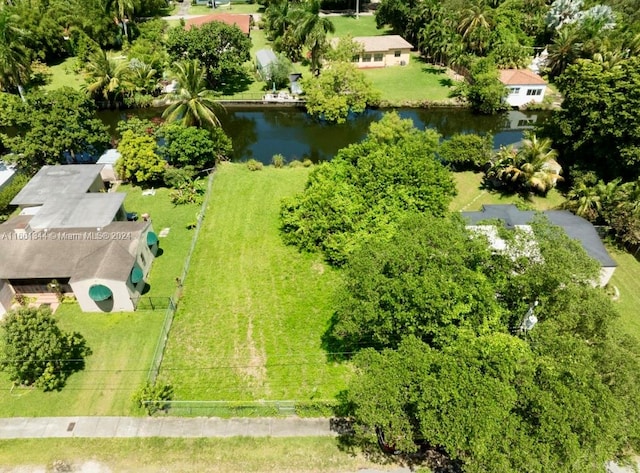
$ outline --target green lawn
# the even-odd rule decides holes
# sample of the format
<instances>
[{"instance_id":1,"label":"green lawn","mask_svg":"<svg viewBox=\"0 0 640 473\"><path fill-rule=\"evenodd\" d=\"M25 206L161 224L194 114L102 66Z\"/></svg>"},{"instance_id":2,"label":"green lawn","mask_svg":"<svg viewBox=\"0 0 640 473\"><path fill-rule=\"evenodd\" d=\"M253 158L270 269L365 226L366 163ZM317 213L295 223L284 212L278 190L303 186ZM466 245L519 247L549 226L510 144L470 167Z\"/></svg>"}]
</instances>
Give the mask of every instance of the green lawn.
<instances>
[{"instance_id":1,"label":"green lawn","mask_svg":"<svg viewBox=\"0 0 640 473\"><path fill-rule=\"evenodd\" d=\"M516 194L504 194L488 189L483 189L482 186L483 173L465 172L457 172L453 174L455 180L458 193L450 205L450 210L457 211L467 211L480 210L484 204L519 204L528 206L537 210L545 210L558 208L565 200L561 193L554 189L550 191L546 197L533 196L529 199L525 199Z\"/></svg>"},{"instance_id":2,"label":"green lawn","mask_svg":"<svg viewBox=\"0 0 640 473\"><path fill-rule=\"evenodd\" d=\"M75 57L70 57L61 62L61 63L49 66L52 73L51 82L44 87L45 90L52 90L67 86L79 90L84 82L82 76L74 71L74 66L76 59Z\"/></svg>"},{"instance_id":3,"label":"green lawn","mask_svg":"<svg viewBox=\"0 0 640 473\"><path fill-rule=\"evenodd\" d=\"M64 304L57 310L55 315L63 329L82 333L93 352L87 359L85 369L71 376L62 391L46 393L30 388L14 388L4 373L0 373L0 390L5 393L0 398L0 417L11 416L126 415L132 414L131 395L146 379L164 316L164 310L150 311L141 310L131 313L82 313L76 304ZM186 229L186 223L196 220L197 206L174 207L169 201L166 189L158 189L155 196L141 196L141 189L124 187L119 190L129 191L125 203L127 210L150 214L157 233L168 226L171 230L168 236L159 240L163 253L154 261L149 280L151 289L146 296L164 298L172 296L176 288L175 279L180 273L190 242L192 231Z\"/></svg>"},{"instance_id":4,"label":"green lawn","mask_svg":"<svg viewBox=\"0 0 640 473\"><path fill-rule=\"evenodd\" d=\"M89 460L93 461L93 467L81 471L147 472L168 471L174 472L259 473L330 473L356 471L365 468L375 468L382 471L399 465L393 464L386 466L376 465L361 454L354 454L340 447L335 439L323 437L303 438L249 438L193 439L144 438L128 439L53 439L31 440L5 440L0 442L0 465L9 469L25 465L42 469L21 471L53 471L52 465L56 461L63 461L78 467ZM59 469L54 471L72 471Z\"/></svg>"},{"instance_id":5,"label":"green lawn","mask_svg":"<svg viewBox=\"0 0 640 473\"><path fill-rule=\"evenodd\" d=\"M364 73L373 84L375 88L381 92L383 101L387 105L395 106L414 105L436 101L444 101L453 103L453 100L448 98L454 84L445 73L445 69L424 63L416 54L413 53L408 65L382 68L363 69Z\"/></svg>"},{"instance_id":6,"label":"green lawn","mask_svg":"<svg viewBox=\"0 0 640 473\"><path fill-rule=\"evenodd\" d=\"M618 307L621 317L620 322L625 331L635 336L640 340L640 263L633 255L611 247L608 247L609 252L618 265L614 274L610 281L610 285L617 287L619 291L619 300L615 303Z\"/></svg>"},{"instance_id":7,"label":"green lawn","mask_svg":"<svg viewBox=\"0 0 640 473\"><path fill-rule=\"evenodd\" d=\"M348 367L327 362L321 339L332 313L333 292L338 283L338 274L323 263L319 255L301 254L294 248L283 245L278 232L280 199L303 190L309 171L305 168L279 169L268 167L259 172L250 172L243 164L225 164L217 170L209 207L194 255L195 262L185 282L184 297L175 319L161 372L174 386L177 400L254 400L258 399L289 400L330 399L345 387Z\"/></svg>"},{"instance_id":8,"label":"green lawn","mask_svg":"<svg viewBox=\"0 0 640 473\"><path fill-rule=\"evenodd\" d=\"M360 36L376 36L389 34L389 28L377 29L376 26L375 18L372 14L355 18L355 16L333 16L329 17L335 28L335 32L329 36L340 37L350 35L353 37Z\"/></svg>"}]
</instances>

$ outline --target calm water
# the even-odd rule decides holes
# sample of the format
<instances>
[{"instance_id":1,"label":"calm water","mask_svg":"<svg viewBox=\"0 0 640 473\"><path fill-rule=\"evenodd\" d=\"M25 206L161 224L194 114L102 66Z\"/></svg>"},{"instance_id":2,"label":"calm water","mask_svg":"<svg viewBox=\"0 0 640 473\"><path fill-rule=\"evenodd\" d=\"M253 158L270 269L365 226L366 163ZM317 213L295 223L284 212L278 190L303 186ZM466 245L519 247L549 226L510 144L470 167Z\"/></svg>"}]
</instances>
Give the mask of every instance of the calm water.
<instances>
[{"instance_id":1,"label":"calm water","mask_svg":"<svg viewBox=\"0 0 640 473\"><path fill-rule=\"evenodd\" d=\"M294 108L231 108L221 118L222 126L234 142L234 160L242 161L252 158L269 164L273 155L279 153L284 155L287 160L309 158L315 161L330 159L341 148L363 139L370 123L380 119L383 110L371 110L350 120L342 125L329 125L317 122L308 117L305 112ZM521 140L523 131L549 117L549 112L526 112L512 111L496 117L476 116L464 109L396 109L403 118L411 118L417 127L435 129L445 138L457 133L490 133L494 135L494 147L516 143ZM144 109L124 112L114 111L102 111L97 115L109 125L114 135L116 122L130 114L143 118L151 118L161 115L160 109Z\"/></svg>"}]
</instances>

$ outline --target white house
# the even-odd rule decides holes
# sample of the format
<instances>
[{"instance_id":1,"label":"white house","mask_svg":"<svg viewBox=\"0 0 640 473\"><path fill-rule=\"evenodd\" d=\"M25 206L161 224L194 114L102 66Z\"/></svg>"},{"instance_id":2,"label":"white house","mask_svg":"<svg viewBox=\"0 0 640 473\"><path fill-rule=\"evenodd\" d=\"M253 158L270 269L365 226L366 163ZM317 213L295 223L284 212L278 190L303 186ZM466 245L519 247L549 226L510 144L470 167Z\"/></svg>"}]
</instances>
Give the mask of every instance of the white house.
<instances>
[{"instance_id":1,"label":"white house","mask_svg":"<svg viewBox=\"0 0 640 473\"><path fill-rule=\"evenodd\" d=\"M500 75L499 80L509 89L509 94L506 99L507 103L513 107L520 107L532 103L541 103L544 99L547 83L537 74L528 69L506 69L500 71Z\"/></svg>"},{"instance_id":2,"label":"white house","mask_svg":"<svg viewBox=\"0 0 640 473\"><path fill-rule=\"evenodd\" d=\"M563 229L568 237L579 242L590 257L599 262L601 268L599 280L593 282L600 286L605 286L613 275L617 266L616 262L611 258L593 225L585 219L565 210L549 210L542 213L551 223ZM499 238L495 226L482 224L483 221L501 221L507 229L531 234L529 225L534 219L536 212L519 210L515 205L484 205L481 211L462 212L463 218L469 223L468 228L477 233L481 233L486 236L494 249L500 251L506 248L504 241ZM530 258L537 258L538 250L534 247L530 247L523 250L526 254L520 254L515 256L526 256Z\"/></svg>"},{"instance_id":3,"label":"white house","mask_svg":"<svg viewBox=\"0 0 640 473\"><path fill-rule=\"evenodd\" d=\"M372 36L354 37L353 41L362 45L363 51L358 56L354 56L352 62L359 68L386 67L390 66L407 65L410 60L410 52L413 46L399 35L386 35L384 36Z\"/></svg>"},{"instance_id":4,"label":"white house","mask_svg":"<svg viewBox=\"0 0 640 473\"><path fill-rule=\"evenodd\" d=\"M101 175L102 165L44 166L11 202L21 208L21 213L0 225L0 317L14 306L18 294L37 304L57 304L57 299L49 288L51 281L57 281L63 293L75 296L82 310L88 312L134 311L158 247L158 240L150 221L128 221L123 205L125 195L120 193L104 193Z\"/></svg>"}]
</instances>

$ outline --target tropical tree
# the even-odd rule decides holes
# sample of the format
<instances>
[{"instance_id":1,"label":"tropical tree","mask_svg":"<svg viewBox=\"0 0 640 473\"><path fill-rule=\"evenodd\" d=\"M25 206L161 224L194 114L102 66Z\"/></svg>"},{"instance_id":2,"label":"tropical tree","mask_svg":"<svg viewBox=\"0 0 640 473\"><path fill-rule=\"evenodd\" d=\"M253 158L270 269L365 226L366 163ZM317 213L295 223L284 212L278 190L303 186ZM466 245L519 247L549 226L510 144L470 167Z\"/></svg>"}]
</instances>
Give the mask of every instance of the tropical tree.
<instances>
[{"instance_id":1,"label":"tropical tree","mask_svg":"<svg viewBox=\"0 0 640 473\"><path fill-rule=\"evenodd\" d=\"M117 21L122 27L124 37L129 41L129 33L127 25L129 19L133 18L135 6L133 0L107 0L105 4L106 11L115 13Z\"/></svg>"},{"instance_id":2,"label":"tropical tree","mask_svg":"<svg viewBox=\"0 0 640 473\"><path fill-rule=\"evenodd\" d=\"M292 26L292 19L291 14L293 10L290 7L291 3L287 0L279 0L270 3L266 9L264 15L265 28L268 38L272 40L283 36L288 29Z\"/></svg>"},{"instance_id":3,"label":"tropical tree","mask_svg":"<svg viewBox=\"0 0 640 473\"><path fill-rule=\"evenodd\" d=\"M565 27L560 30L554 38L552 43L548 48L548 56L546 64L550 75L555 77L563 73L565 69L579 57L580 53L580 48L579 37L575 29L571 27Z\"/></svg>"},{"instance_id":4,"label":"tropical tree","mask_svg":"<svg viewBox=\"0 0 640 473\"><path fill-rule=\"evenodd\" d=\"M327 47L327 34L336 31L333 24L328 18L319 16L321 4L320 0L307 0L301 9L298 9L294 15L294 19L297 25L295 31L295 33L299 40L309 48L311 67L312 72L317 76L321 69L321 59Z\"/></svg>"},{"instance_id":5,"label":"tropical tree","mask_svg":"<svg viewBox=\"0 0 640 473\"><path fill-rule=\"evenodd\" d=\"M106 51L100 50L92 54L88 63L85 67L86 90L95 99L103 99L110 105L117 105L123 102L124 96L128 94L133 90L134 86L130 80L130 71L128 61L115 59L114 57L108 55Z\"/></svg>"},{"instance_id":6,"label":"tropical tree","mask_svg":"<svg viewBox=\"0 0 640 473\"><path fill-rule=\"evenodd\" d=\"M17 15L13 14L9 9L0 7L0 90L6 90L17 89L24 101L23 86L28 80L30 75L30 65L31 61L29 52L26 48L24 42L26 38L26 32L18 27L20 19Z\"/></svg>"},{"instance_id":7,"label":"tropical tree","mask_svg":"<svg viewBox=\"0 0 640 473\"><path fill-rule=\"evenodd\" d=\"M616 179L605 184L601 179L595 184L586 179L578 179L574 184L568 193L566 207L571 210L577 215L585 218L593 222L601 221L603 209L607 207L614 199L620 185L620 179Z\"/></svg>"},{"instance_id":8,"label":"tropical tree","mask_svg":"<svg viewBox=\"0 0 640 473\"><path fill-rule=\"evenodd\" d=\"M470 5L461 12L458 24L458 32L462 34L463 39L472 51L479 53L484 52L487 47L493 23L491 16L491 10L484 0L474 0Z\"/></svg>"},{"instance_id":9,"label":"tropical tree","mask_svg":"<svg viewBox=\"0 0 640 473\"><path fill-rule=\"evenodd\" d=\"M215 127L220 126L220 122L216 113L223 111L223 107L215 101L213 91L207 89L206 72L201 66L199 60L195 59L178 62L174 68L174 77L177 82L177 90L162 97L172 102L162 115L169 122L181 122L184 126Z\"/></svg>"}]
</instances>

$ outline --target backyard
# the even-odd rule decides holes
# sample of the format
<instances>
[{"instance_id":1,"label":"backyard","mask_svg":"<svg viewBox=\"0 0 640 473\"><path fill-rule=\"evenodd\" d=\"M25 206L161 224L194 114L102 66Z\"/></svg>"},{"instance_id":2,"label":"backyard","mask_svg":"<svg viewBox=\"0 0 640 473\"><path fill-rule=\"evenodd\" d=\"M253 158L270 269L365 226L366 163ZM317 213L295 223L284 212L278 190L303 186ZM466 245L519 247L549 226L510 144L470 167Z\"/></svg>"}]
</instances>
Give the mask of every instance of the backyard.
<instances>
[{"instance_id":1,"label":"backyard","mask_svg":"<svg viewBox=\"0 0 640 473\"><path fill-rule=\"evenodd\" d=\"M184 296L175 319L160 376L174 385L177 400L331 400L345 385L349 367L329 361L320 341L332 314L332 296L338 281L338 274L325 264L319 255L301 254L294 248L283 245L278 230L280 200L302 190L309 172L308 168L267 168L258 172L250 172L243 164L223 164L216 173L209 206L194 255L194 262L185 283Z\"/></svg>"},{"instance_id":2,"label":"backyard","mask_svg":"<svg viewBox=\"0 0 640 473\"><path fill-rule=\"evenodd\" d=\"M72 375L62 391L44 393L38 389L14 387L4 373L0 373L0 391L6 392L0 399L0 417L13 416L117 415L128 415L133 413L132 395L145 381L157 341L165 310L141 310L131 313L82 313L76 303L64 304L54 314L63 329L82 333L93 353L87 358L85 369ZM160 243L163 253L154 261L149 280L150 289L139 306L149 307L150 300L160 308L165 308L169 297L176 289L175 278L180 275L184 259L189 248L192 231L185 228L187 224L195 220L198 209L195 205L175 207L170 203L167 189L157 189L154 196L143 196L141 189L124 186L119 190L128 192L125 204L128 211L150 214L155 229L158 233L164 228L171 228L168 236L160 239Z\"/></svg>"}]
</instances>

